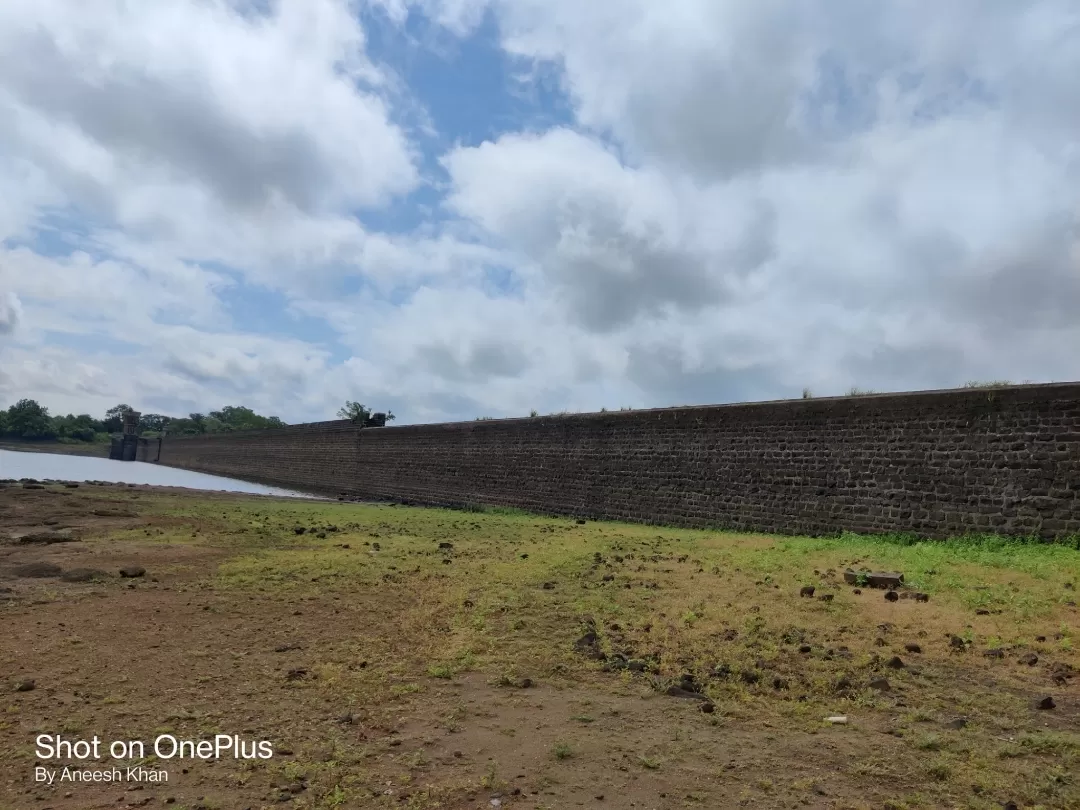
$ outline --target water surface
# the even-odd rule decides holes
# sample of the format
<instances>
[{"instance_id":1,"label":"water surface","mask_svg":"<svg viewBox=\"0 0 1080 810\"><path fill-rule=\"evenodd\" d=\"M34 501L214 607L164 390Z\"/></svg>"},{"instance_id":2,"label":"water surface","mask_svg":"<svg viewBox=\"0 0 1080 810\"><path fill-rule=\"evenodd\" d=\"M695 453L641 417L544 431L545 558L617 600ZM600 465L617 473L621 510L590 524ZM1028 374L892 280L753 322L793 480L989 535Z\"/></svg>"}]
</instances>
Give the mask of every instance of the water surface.
<instances>
[{"instance_id":1,"label":"water surface","mask_svg":"<svg viewBox=\"0 0 1080 810\"><path fill-rule=\"evenodd\" d=\"M31 478L40 480L51 479L70 481L103 481L115 483L139 484L209 490L310 498L315 496L250 482L142 462L126 462L102 458L38 452L23 452L0 449L0 478Z\"/></svg>"}]
</instances>

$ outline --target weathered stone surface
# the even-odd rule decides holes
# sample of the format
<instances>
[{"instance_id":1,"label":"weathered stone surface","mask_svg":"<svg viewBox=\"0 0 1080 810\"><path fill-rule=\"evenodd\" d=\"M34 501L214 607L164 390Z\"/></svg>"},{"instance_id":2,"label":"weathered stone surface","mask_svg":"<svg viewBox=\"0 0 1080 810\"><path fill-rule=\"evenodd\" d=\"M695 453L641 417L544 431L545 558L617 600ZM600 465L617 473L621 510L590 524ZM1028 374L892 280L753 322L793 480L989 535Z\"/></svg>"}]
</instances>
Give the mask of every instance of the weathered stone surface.
<instances>
[{"instance_id":1,"label":"weathered stone surface","mask_svg":"<svg viewBox=\"0 0 1080 810\"><path fill-rule=\"evenodd\" d=\"M1080 533L1080 495L1069 483L1080 479L1080 383L839 398L360 429L348 422L324 422L264 431L165 438L160 463L322 494L443 506L504 506L571 516L791 534L904 531L937 538L979 531L1057 537Z\"/></svg>"},{"instance_id":2,"label":"weathered stone surface","mask_svg":"<svg viewBox=\"0 0 1080 810\"><path fill-rule=\"evenodd\" d=\"M85 568L75 568L63 572L60 576L61 581L74 583L81 582L89 582L108 579L110 574L99 569Z\"/></svg>"},{"instance_id":3,"label":"weathered stone surface","mask_svg":"<svg viewBox=\"0 0 1080 810\"><path fill-rule=\"evenodd\" d=\"M51 530L32 532L19 535L13 538L18 544L30 545L31 544L48 544L74 542L79 539L72 530L66 529L59 530Z\"/></svg>"},{"instance_id":4,"label":"weathered stone surface","mask_svg":"<svg viewBox=\"0 0 1080 810\"><path fill-rule=\"evenodd\" d=\"M55 564L40 562L33 562L17 566L11 569L11 573L18 577L29 578L51 578L60 576L62 571L61 567Z\"/></svg>"}]
</instances>

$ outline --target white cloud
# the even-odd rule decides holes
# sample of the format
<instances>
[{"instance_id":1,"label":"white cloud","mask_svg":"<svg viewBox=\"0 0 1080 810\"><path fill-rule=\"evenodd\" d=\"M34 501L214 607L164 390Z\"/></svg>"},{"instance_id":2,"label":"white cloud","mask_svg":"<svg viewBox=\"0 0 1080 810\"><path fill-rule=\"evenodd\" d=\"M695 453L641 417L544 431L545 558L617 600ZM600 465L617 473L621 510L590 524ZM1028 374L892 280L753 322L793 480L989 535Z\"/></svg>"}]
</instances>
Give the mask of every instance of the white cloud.
<instances>
[{"instance_id":1,"label":"white cloud","mask_svg":"<svg viewBox=\"0 0 1080 810\"><path fill-rule=\"evenodd\" d=\"M1080 106L1080 9L1070 0L1019 3L816 0L806 3L701 0L317 0L268 3L166 0L151 4L14 0L0 6L0 179L0 288L21 300L22 322L3 350L7 383L65 402L104 396L201 411L234 400L290 418L326 418L346 396L393 409L404 419L763 398L866 386L895 390L956 384L972 378L1061 379L1077 376L1073 349L1080 340ZM509 130L485 143L461 143L440 156L419 154L428 121L398 74L369 57L359 9L378 9L400 26L417 14L462 39L490 12L519 74L506 82L558 75L574 119L543 132ZM336 332L338 346L313 337L250 334L233 324L227 300L241 299L258 285L283 293L290 311ZM131 363L91 341L82 351L50 343L54 334L124 342L149 369L137 384L118 381ZM430 217L433 192L437 216L410 234L381 232L369 214L404 205L412 219ZM73 251L50 247L62 233L41 230L59 215L77 222ZM438 157L449 183L422 175ZM0 305L0 331L18 318ZM426 183L423 206L406 196Z\"/></svg>"}]
</instances>

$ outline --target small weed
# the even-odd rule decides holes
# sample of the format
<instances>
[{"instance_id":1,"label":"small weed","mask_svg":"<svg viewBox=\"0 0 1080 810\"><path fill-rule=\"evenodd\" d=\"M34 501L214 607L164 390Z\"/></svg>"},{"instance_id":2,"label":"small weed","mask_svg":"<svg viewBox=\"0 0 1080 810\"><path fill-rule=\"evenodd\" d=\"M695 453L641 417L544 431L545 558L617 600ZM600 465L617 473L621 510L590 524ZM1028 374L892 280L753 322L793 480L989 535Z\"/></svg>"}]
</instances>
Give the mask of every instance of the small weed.
<instances>
[{"instance_id":1,"label":"small weed","mask_svg":"<svg viewBox=\"0 0 1080 810\"><path fill-rule=\"evenodd\" d=\"M572 747L566 742L557 742L552 749L552 753L557 760L564 760L573 756L574 754Z\"/></svg>"},{"instance_id":2,"label":"small weed","mask_svg":"<svg viewBox=\"0 0 1080 810\"><path fill-rule=\"evenodd\" d=\"M939 760L927 768L927 774L932 778L939 781L946 781L951 775L952 771L950 766L943 760Z\"/></svg>"}]
</instances>

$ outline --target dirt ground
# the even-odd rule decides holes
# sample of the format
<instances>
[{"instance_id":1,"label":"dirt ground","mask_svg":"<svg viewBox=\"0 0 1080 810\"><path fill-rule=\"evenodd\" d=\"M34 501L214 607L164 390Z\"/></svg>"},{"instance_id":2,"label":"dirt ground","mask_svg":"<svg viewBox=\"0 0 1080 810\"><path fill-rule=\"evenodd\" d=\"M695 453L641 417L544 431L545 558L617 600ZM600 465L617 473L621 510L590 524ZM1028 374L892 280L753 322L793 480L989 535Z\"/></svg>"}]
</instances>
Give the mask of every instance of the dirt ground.
<instances>
[{"instance_id":1,"label":"dirt ground","mask_svg":"<svg viewBox=\"0 0 1080 810\"><path fill-rule=\"evenodd\" d=\"M1067 548L925 544L906 546L863 538L812 540L682 531L501 513L477 514L386 505L331 503L117 485L0 484L0 808L446 808L724 808L1079 807L1080 749L1075 589L1080 576L1080 552ZM269 759L153 756L154 739L213 740L218 733L273 746ZM144 741L146 758L46 759L35 747L39 734L69 740ZM892 602L883 591L843 582L846 566L903 569L908 581ZM72 771L120 772L118 782L60 782L66 763ZM35 782L36 767L55 772L57 782ZM138 778L149 772L168 774L164 784Z\"/></svg>"}]
</instances>

